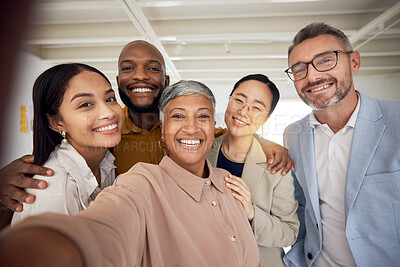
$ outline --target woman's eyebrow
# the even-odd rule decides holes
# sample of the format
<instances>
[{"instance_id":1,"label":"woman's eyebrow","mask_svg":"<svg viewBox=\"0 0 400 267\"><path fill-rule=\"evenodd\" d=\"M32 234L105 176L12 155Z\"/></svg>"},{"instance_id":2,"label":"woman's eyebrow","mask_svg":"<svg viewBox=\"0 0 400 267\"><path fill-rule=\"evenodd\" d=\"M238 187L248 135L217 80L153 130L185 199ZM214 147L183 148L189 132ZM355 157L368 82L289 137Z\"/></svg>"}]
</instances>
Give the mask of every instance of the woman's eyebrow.
<instances>
[{"instance_id":1,"label":"woman's eyebrow","mask_svg":"<svg viewBox=\"0 0 400 267\"><path fill-rule=\"evenodd\" d=\"M110 89L106 90L104 94L106 95L110 93L114 93L114 91L111 87Z\"/></svg>"},{"instance_id":2,"label":"woman's eyebrow","mask_svg":"<svg viewBox=\"0 0 400 267\"><path fill-rule=\"evenodd\" d=\"M81 97L93 97L93 94L87 93L79 93L75 95L71 98L70 103L75 99Z\"/></svg>"}]
</instances>

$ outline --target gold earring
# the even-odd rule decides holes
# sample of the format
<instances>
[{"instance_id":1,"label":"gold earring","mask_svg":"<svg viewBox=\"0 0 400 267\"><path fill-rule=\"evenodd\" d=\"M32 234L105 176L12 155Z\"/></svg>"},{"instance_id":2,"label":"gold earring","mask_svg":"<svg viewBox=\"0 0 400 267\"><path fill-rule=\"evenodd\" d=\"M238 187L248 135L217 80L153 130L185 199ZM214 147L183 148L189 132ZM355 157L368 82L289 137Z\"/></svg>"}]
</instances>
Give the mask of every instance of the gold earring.
<instances>
[{"instance_id":1,"label":"gold earring","mask_svg":"<svg viewBox=\"0 0 400 267\"><path fill-rule=\"evenodd\" d=\"M163 154L164 156L168 154L167 148L165 143L164 140L160 139L162 140L160 140L157 142L159 146L163 151Z\"/></svg>"},{"instance_id":2,"label":"gold earring","mask_svg":"<svg viewBox=\"0 0 400 267\"><path fill-rule=\"evenodd\" d=\"M63 139L62 142L64 143L68 143L68 141L66 137L66 132L65 131L61 131L60 134L61 135Z\"/></svg>"}]
</instances>

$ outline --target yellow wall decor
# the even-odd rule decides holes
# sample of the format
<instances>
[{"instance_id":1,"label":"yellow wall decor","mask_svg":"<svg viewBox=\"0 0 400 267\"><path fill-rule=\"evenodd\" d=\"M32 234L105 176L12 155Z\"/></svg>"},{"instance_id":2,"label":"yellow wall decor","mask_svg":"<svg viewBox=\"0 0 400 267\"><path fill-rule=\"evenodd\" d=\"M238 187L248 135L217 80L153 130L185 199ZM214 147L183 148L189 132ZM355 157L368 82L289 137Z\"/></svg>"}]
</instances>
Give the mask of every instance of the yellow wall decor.
<instances>
[{"instance_id":1,"label":"yellow wall decor","mask_svg":"<svg viewBox=\"0 0 400 267\"><path fill-rule=\"evenodd\" d=\"M20 132L25 133L27 132L28 123L27 122L27 113L26 115L27 109L25 105L21 105L20 108Z\"/></svg>"}]
</instances>

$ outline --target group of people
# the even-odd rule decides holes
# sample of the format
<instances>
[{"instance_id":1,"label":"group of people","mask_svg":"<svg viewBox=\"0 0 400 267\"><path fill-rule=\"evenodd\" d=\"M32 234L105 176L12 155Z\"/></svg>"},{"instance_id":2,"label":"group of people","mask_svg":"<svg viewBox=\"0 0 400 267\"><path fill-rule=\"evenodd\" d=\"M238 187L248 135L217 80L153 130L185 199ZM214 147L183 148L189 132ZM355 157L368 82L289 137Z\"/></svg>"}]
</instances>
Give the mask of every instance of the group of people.
<instances>
[{"instance_id":1,"label":"group of people","mask_svg":"<svg viewBox=\"0 0 400 267\"><path fill-rule=\"evenodd\" d=\"M275 84L262 74L250 74L240 79L233 87L225 113L226 129L215 128L215 99L210 89L201 82L184 80L170 85L163 57L156 47L145 41L133 41L124 46L119 57L117 82L120 96L126 107L120 108L109 80L98 70L85 64L71 63L54 66L38 77L33 87L34 119L33 156L25 156L0 169L0 200L13 212L12 227L0 232L0 262L8 266L143 266L395 266L400 264L400 149L396 144L400 141L400 103L372 99L355 90L353 76L360 69L360 53L352 49L351 43L343 32L324 23L311 23L298 32L288 50L289 67L286 72L292 81L300 98L314 110L309 115L285 128L284 143L287 149L259 137L255 133L268 120L281 96ZM292 246L286 256L282 248Z\"/></svg>"}]
</instances>

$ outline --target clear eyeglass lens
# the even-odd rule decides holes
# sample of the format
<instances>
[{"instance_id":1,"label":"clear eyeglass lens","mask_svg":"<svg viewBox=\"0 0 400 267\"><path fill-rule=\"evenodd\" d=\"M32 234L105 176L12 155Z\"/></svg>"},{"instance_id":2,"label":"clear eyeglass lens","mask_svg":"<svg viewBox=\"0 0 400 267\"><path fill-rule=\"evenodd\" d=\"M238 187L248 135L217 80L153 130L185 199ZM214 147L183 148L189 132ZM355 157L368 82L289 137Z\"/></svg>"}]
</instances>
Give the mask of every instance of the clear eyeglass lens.
<instances>
[{"instance_id":1,"label":"clear eyeglass lens","mask_svg":"<svg viewBox=\"0 0 400 267\"><path fill-rule=\"evenodd\" d=\"M334 52L330 52L317 56L318 57L314 58L313 63L315 67L318 71L323 71L328 70L333 67L336 63L336 53Z\"/></svg>"},{"instance_id":2,"label":"clear eyeglass lens","mask_svg":"<svg viewBox=\"0 0 400 267\"><path fill-rule=\"evenodd\" d=\"M319 55L312 60L312 64L314 68L318 71L322 71L320 72L326 71L334 67L336 63L337 59L337 54L334 52L329 52ZM289 72L288 72L291 79L295 81L303 79L307 75L308 71L308 64L306 63L298 63L290 68Z\"/></svg>"},{"instance_id":3,"label":"clear eyeglass lens","mask_svg":"<svg viewBox=\"0 0 400 267\"><path fill-rule=\"evenodd\" d=\"M245 99L238 96L231 96L231 102L234 108L237 109L241 109L245 106L248 106L250 111L254 113L264 113L266 112L265 108L261 105L253 104L249 104L245 102Z\"/></svg>"}]
</instances>

